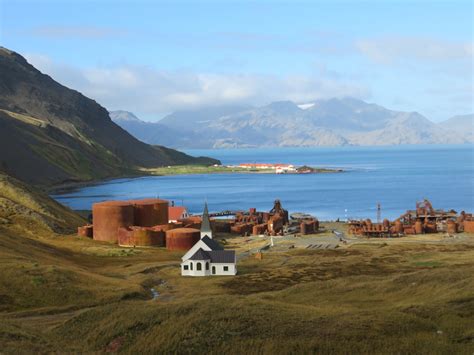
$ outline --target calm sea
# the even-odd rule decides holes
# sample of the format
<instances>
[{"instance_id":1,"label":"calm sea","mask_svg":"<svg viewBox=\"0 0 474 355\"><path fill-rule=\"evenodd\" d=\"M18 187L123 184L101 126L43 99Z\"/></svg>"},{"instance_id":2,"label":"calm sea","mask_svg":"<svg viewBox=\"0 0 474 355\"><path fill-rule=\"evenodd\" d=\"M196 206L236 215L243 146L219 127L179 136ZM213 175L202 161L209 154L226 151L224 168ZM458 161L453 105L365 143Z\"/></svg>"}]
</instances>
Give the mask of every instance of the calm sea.
<instances>
[{"instance_id":1,"label":"calm sea","mask_svg":"<svg viewBox=\"0 0 474 355\"><path fill-rule=\"evenodd\" d=\"M321 220L352 218L376 218L377 203L381 203L382 217L393 219L406 210L415 208L415 202L428 197L435 208L474 211L474 145L450 146L431 146L294 148L207 150L187 150L188 154L210 156L220 159L223 164L237 164L246 162L285 163L345 169L344 173L292 175L260 174L232 174L190 175L120 179L110 181L54 196L58 201L74 209L90 209L93 203L105 200L156 197L172 200L178 205L184 204L193 213L200 213L206 199L211 211L257 208L265 211L271 208L275 199L281 199L284 208L291 212L305 212L313 214Z\"/></svg>"}]
</instances>

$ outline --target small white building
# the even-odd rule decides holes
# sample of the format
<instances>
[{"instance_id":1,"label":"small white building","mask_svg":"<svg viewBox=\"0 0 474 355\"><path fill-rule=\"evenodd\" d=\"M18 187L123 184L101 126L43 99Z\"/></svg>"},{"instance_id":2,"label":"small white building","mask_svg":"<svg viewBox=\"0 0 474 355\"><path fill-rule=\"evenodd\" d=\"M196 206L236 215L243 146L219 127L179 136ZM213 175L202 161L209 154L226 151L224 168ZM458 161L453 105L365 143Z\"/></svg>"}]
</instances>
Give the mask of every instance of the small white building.
<instances>
[{"instance_id":1,"label":"small white building","mask_svg":"<svg viewBox=\"0 0 474 355\"><path fill-rule=\"evenodd\" d=\"M234 250L224 250L220 244L212 239L212 232L209 219L207 205L206 203L202 217L201 232L201 239L182 257L181 270L182 276L201 276L224 275L237 275L236 260L236 255Z\"/></svg>"}]
</instances>

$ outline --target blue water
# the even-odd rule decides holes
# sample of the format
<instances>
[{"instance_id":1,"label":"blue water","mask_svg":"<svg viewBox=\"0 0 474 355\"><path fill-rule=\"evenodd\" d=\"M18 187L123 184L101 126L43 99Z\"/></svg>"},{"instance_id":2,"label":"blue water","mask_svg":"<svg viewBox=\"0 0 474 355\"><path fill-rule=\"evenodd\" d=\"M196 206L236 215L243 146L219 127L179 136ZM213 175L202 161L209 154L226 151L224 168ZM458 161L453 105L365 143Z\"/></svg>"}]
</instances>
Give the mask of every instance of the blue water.
<instances>
[{"instance_id":1,"label":"blue water","mask_svg":"<svg viewBox=\"0 0 474 355\"><path fill-rule=\"evenodd\" d=\"M346 169L344 173L292 175L260 174L234 174L188 175L113 180L60 195L52 196L60 202L74 209L90 209L92 203L110 199L123 199L157 197L173 200L179 205L183 203L193 213L200 213L206 199L211 211L256 207L260 210L270 210L275 199L280 199L284 207L291 212L307 212L315 215L322 220L352 218L375 218L377 202L381 204L383 218L395 218L408 209L413 209L417 200L429 198L435 208L474 211L474 145L452 146L430 146L304 148L248 149L216 150L188 150L189 154L210 156L220 159L223 164L237 164L245 162L284 163Z\"/></svg>"}]
</instances>

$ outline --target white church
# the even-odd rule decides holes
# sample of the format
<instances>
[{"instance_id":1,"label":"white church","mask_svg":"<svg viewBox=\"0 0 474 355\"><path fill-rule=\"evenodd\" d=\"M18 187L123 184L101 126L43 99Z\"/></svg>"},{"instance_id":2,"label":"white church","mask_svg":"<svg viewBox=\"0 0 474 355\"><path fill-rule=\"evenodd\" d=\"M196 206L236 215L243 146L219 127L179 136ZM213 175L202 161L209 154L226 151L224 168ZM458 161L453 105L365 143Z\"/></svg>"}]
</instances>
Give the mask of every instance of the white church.
<instances>
[{"instance_id":1,"label":"white church","mask_svg":"<svg viewBox=\"0 0 474 355\"><path fill-rule=\"evenodd\" d=\"M213 235L209 218L207 203L206 202L204 209L201 226L201 239L182 257L181 270L182 276L192 276L237 275L236 260L236 255L234 250L224 250L222 246L212 239Z\"/></svg>"}]
</instances>

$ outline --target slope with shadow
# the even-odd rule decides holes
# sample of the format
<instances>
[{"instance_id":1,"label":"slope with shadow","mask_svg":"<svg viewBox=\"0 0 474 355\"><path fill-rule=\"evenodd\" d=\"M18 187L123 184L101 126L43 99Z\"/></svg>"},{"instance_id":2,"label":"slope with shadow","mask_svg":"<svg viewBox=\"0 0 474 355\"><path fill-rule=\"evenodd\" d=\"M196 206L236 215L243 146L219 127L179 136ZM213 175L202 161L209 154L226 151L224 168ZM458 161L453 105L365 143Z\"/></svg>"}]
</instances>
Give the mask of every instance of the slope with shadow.
<instances>
[{"instance_id":1,"label":"slope with shadow","mask_svg":"<svg viewBox=\"0 0 474 355\"><path fill-rule=\"evenodd\" d=\"M0 173L0 228L16 229L20 234L27 232L43 233L44 232L48 234L55 233L69 233L75 231L77 227L84 224L85 220L68 208L60 204L41 191L5 174Z\"/></svg>"},{"instance_id":2,"label":"slope with shadow","mask_svg":"<svg viewBox=\"0 0 474 355\"><path fill-rule=\"evenodd\" d=\"M0 139L0 169L27 182L43 185L48 185L70 181L86 181L136 173L138 169L177 164L213 164L219 162L213 159L201 158L197 159L182 153L159 146L151 146L138 140L111 121L106 109L80 93L63 86L33 67L20 55L7 49L0 47Z\"/></svg>"}]
</instances>

